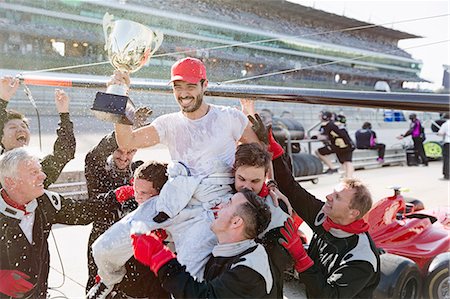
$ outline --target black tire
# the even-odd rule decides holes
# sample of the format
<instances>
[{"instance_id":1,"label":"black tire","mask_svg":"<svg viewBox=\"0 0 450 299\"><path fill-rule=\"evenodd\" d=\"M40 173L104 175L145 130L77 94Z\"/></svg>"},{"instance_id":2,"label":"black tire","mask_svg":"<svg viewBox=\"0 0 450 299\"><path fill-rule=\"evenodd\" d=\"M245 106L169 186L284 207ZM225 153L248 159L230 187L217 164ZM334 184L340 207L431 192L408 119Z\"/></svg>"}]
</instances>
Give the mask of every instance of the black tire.
<instances>
[{"instance_id":1,"label":"black tire","mask_svg":"<svg viewBox=\"0 0 450 299\"><path fill-rule=\"evenodd\" d=\"M305 132L304 128L299 122L294 119L284 118L280 118L274 117L273 120L273 132L275 136L277 139L282 137L282 139L286 140L285 131L284 133L283 129L287 129L289 132L291 136L291 140L299 140L304 139Z\"/></svg>"},{"instance_id":2,"label":"black tire","mask_svg":"<svg viewBox=\"0 0 450 299\"><path fill-rule=\"evenodd\" d=\"M439 298L437 299L449 298L450 292L450 278L449 274L450 260L450 252L446 252L440 254L432 260L428 270L428 274L425 280L423 291L423 297L426 298Z\"/></svg>"},{"instance_id":3,"label":"black tire","mask_svg":"<svg viewBox=\"0 0 450 299\"><path fill-rule=\"evenodd\" d=\"M316 173L316 165L314 161L314 159L315 157L309 154L302 154L307 165L308 170L307 173L308 176L317 174Z\"/></svg>"},{"instance_id":4,"label":"black tire","mask_svg":"<svg viewBox=\"0 0 450 299\"><path fill-rule=\"evenodd\" d=\"M407 299L416 299L420 298L421 292L421 275L418 266L411 260L405 257L387 253L380 256L381 264L381 277L380 282L377 288L374 292L374 298L384 298Z\"/></svg>"},{"instance_id":5,"label":"black tire","mask_svg":"<svg viewBox=\"0 0 450 299\"><path fill-rule=\"evenodd\" d=\"M311 155L311 159L314 161L315 167L315 173L312 175L318 174L322 174L323 172L323 165L320 159L317 157L313 155Z\"/></svg>"},{"instance_id":6,"label":"black tire","mask_svg":"<svg viewBox=\"0 0 450 299\"><path fill-rule=\"evenodd\" d=\"M297 177L304 176L308 176L318 174L317 170L318 171L322 172L323 171L323 167L321 163L320 164L321 168L317 169L317 160L321 161L316 157L312 155L303 153L299 153L297 154L293 154L292 157L294 161L294 176Z\"/></svg>"},{"instance_id":7,"label":"black tire","mask_svg":"<svg viewBox=\"0 0 450 299\"><path fill-rule=\"evenodd\" d=\"M305 176L305 173L307 173L306 165L303 161L303 157L298 154L294 154L292 155L293 163L293 171L294 177L298 177Z\"/></svg>"}]
</instances>

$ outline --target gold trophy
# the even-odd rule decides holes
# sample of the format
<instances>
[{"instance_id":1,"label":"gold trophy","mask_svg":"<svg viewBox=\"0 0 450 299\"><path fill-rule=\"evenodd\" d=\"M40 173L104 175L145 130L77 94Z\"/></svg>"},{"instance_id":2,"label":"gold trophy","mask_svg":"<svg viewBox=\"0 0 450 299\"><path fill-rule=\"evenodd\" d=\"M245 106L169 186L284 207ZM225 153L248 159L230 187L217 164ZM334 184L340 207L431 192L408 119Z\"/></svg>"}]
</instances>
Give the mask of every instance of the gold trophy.
<instances>
[{"instance_id":1,"label":"gold trophy","mask_svg":"<svg viewBox=\"0 0 450 299\"><path fill-rule=\"evenodd\" d=\"M127 20L121 20L113 21L113 15L106 13L103 19L103 26L105 38L105 50L107 51L109 59L115 69L132 73L137 71L146 64L149 59L160 46L163 40L163 34L153 30L139 23ZM124 85L111 85L107 88L106 93L98 92L91 109L96 117L100 119L117 123L132 125L134 121L134 116L135 106L131 100L127 95L127 87Z\"/></svg>"}]
</instances>

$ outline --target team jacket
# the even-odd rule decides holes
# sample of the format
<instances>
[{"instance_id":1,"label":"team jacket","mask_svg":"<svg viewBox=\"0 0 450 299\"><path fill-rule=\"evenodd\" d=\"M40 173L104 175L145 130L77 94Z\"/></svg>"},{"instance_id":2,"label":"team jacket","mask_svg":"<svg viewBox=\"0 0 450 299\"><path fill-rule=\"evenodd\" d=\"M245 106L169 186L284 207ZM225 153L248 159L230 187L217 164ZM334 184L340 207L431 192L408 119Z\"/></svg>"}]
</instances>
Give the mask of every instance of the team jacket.
<instances>
[{"instance_id":1,"label":"team jacket","mask_svg":"<svg viewBox=\"0 0 450 299\"><path fill-rule=\"evenodd\" d=\"M288 197L294 209L303 220L310 226L314 233L307 253L315 263L312 267L300 274L300 281L305 283L308 298L371 298L374 290L377 286L380 278L380 261L378 252L371 238L368 233L352 234L333 229L328 232L321 226L326 217L322 211L323 203L305 190L294 180L285 160L281 157L273 161L274 172L280 191Z\"/></svg>"},{"instance_id":2,"label":"team jacket","mask_svg":"<svg viewBox=\"0 0 450 299\"><path fill-rule=\"evenodd\" d=\"M114 132L108 134L93 148L88 152L85 158L85 174L89 198L94 198L102 193L106 200L113 203L112 207L106 217L96 217L93 222L93 227L88 242L88 266L89 278L87 286L88 289L94 285L97 272L97 267L92 256L91 246L97 238L124 215L137 208L138 204L134 200L130 200L124 203L120 209L115 209L113 204L117 202L113 190L121 186L129 184L135 169L144 162L136 161L131 163L130 168L126 171L116 171L108 161L108 157L118 148ZM150 269L138 262L133 257L125 264L127 272L120 284L116 285L117 290L132 297L141 298L168 298L169 296L161 287L158 280Z\"/></svg>"},{"instance_id":3,"label":"team jacket","mask_svg":"<svg viewBox=\"0 0 450 299\"><path fill-rule=\"evenodd\" d=\"M174 298L275 298L276 289L273 283L269 260L267 254L262 245L257 245L253 241L247 240L253 244L237 254L232 253L216 255L211 257L206 266L205 273L205 281L201 282L195 281L185 269L176 259L171 260L158 271L158 277L164 289L173 294Z\"/></svg>"},{"instance_id":4,"label":"team jacket","mask_svg":"<svg viewBox=\"0 0 450 299\"><path fill-rule=\"evenodd\" d=\"M354 144L345 128L339 128L334 122L330 121L329 122L321 126L319 131L323 135L328 136L333 151L346 151L354 149Z\"/></svg>"},{"instance_id":5,"label":"team jacket","mask_svg":"<svg viewBox=\"0 0 450 299\"><path fill-rule=\"evenodd\" d=\"M53 147L53 153L46 156L41 160L42 170L47 176L44 182L44 187L46 188L56 181L67 163L74 158L76 146L76 142L73 129L73 124L70 120L69 113L60 113L60 119L59 126L57 129L57 138ZM6 118L6 107L8 102L0 99L0 141L3 136L3 130Z\"/></svg>"},{"instance_id":6,"label":"team jacket","mask_svg":"<svg viewBox=\"0 0 450 299\"><path fill-rule=\"evenodd\" d=\"M59 223L64 224L84 225L90 223L94 217L102 216L108 212L110 203L105 202L101 200L91 201L66 199L54 192L46 191L44 194L26 206L34 206L34 221L32 231L32 244L30 244L23 231L19 225L24 217L24 212L7 205L0 194L0 269L5 270L18 270L30 276L29 281L35 286L29 293L25 294L24 298L45 298L47 291L47 282L49 270L49 256L48 243L47 239L53 224ZM10 298L1 293L0 293L0 298Z\"/></svg>"}]
</instances>

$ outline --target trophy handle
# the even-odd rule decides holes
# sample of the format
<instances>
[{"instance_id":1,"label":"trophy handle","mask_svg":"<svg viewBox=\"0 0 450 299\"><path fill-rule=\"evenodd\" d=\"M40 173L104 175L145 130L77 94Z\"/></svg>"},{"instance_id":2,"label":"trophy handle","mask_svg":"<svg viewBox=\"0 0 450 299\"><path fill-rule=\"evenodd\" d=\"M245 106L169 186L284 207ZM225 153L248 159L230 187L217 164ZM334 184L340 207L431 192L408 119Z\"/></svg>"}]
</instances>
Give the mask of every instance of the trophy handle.
<instances>
[{"instance_id":1,"label":"trophy handle","mask_svg":"<svg viewBox=\"0 0 450 299\"><path fill-rule=\"evenodd\" d=\"M154 31L153 34L154 35L152 39L153 42L154 40L154 45L152 51L151 51L149 56L151 57L158 49L161 45L163 41L163 35L162 33L158 31Z\"/></svg>"},{"instance_id":2,"label":"trophy handle","mask_svg":"<svg viewBox=\"0 0 450 299\"><path fill-rule=\"evenodd\" d=\"M103 18L103 28L105 40L105 50L108 50L110 47L111 41L110 32L113 30L115 22L113 20L114 18L115 17L107 12L106 12Z\"/></svg>"}]
</instances>

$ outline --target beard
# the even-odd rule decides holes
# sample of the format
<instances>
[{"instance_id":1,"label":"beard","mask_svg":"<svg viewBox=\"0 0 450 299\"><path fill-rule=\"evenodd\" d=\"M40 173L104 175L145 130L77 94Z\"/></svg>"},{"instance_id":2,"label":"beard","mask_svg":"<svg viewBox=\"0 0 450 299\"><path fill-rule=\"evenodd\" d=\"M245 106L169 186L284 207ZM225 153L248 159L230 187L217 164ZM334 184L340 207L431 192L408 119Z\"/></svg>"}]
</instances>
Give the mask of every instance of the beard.
<instances>
[{"instance_id":1,"label":"beard","mask_svg":"<svg viewBox=\"0 0 450 299\"><path fill-rule=\"evenodd\" d=\"M203 94L199 94L201 95L196 96L193 103L189 106L185 107L181 106L182 100L188 99L193 99L193 97L183 97L185 98L179 97L177 99L180 105L181 110L186 113L189 113L197 111L199 109L203 102Z\"/></svg>"}]
</instances>

